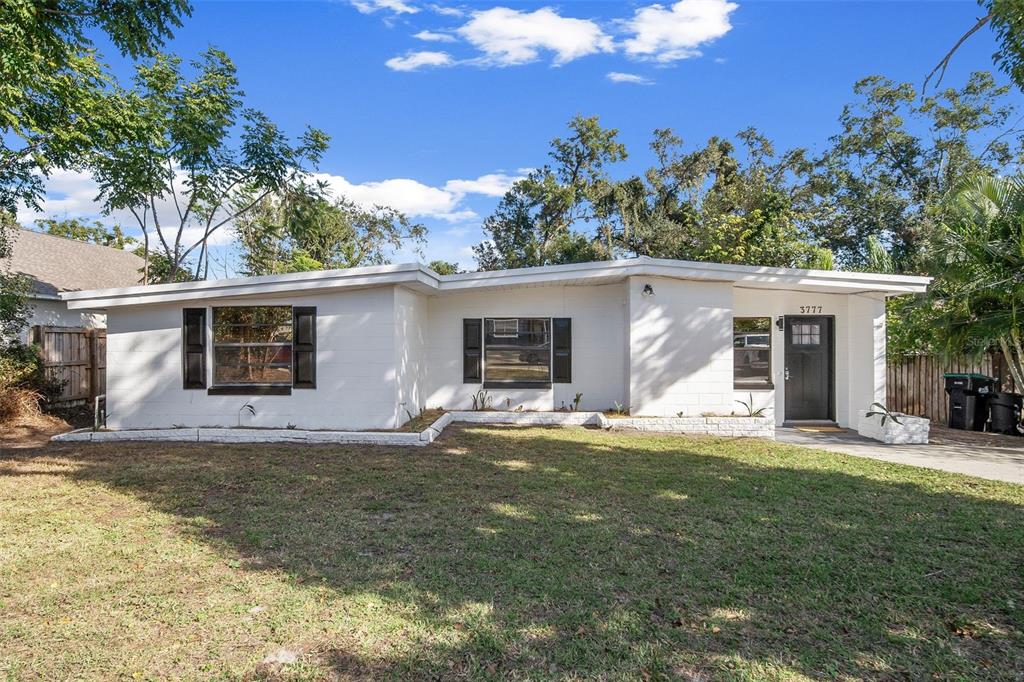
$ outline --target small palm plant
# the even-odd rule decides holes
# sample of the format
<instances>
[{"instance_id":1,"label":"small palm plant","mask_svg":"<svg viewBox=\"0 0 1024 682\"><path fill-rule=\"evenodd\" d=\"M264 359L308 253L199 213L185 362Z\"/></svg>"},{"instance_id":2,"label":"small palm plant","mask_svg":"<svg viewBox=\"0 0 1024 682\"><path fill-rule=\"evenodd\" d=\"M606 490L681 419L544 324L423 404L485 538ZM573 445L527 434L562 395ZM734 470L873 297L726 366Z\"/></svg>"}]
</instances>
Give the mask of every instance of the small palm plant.
<instances>
[{"instance_id":1,"label":"small palm plant","mask_svg":"<svg viewBox=\"0 0 1024 682\"><path fill-rule=\"evenodd\" d=\"M877 416L881 416L881 426L885 426L886 421L890 419L897 425L902 425L902 422L898 419L897 415L892 412L880 402L873 402L864 416L868 417Z\"/></svg>"},{"instance_id":2,"label":"small palm plant","mask_svg":"<svg viewBox=\"0 0 1024 682\"><path fill-rule=\"evenodd\" d=\"M761 417L765 415L765 407L754 409L754 403L752 393L748 393L748 401L736 400L739 403L746 409L746 417Z\"/></svg>"}]
</instances>

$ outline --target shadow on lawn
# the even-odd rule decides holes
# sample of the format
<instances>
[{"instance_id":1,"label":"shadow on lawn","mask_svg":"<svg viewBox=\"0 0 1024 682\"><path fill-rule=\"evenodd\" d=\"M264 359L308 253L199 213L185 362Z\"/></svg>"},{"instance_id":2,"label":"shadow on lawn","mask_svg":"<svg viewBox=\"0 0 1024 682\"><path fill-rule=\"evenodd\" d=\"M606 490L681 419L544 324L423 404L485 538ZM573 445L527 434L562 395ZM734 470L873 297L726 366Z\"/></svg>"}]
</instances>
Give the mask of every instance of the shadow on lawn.
<instances>
[{"instance_id":1,"label":"shadow on lawn","mask_svg":"<svg viewBox=\"0 0 1024 682\"><path fill-rule=\"evenodd\" d=\"M918 482L893 483L870 477L887 466L847 458L844 473L814 453L757 442L670 441L593 432L455 428L425 452L362 447L293 448L276 446L130 447L76 451L77 476L133 494L162 511L215 522L211 530L182 525L252 570L281 569L303 584L320 584L339 595L371 593L443 635L398 658L372 658L325 641L317 655L342 676L506 675L513 671L556 676L572 670L583 676L765 676L942 678L959 677L1018 678L1024 674L1024 575L1024 507L972 496L968 483L951 492L926 489L939 473L901 470L898 476ZM716 456L716 449L730 449L736 456Z\"/></svg>"}]
</instances>

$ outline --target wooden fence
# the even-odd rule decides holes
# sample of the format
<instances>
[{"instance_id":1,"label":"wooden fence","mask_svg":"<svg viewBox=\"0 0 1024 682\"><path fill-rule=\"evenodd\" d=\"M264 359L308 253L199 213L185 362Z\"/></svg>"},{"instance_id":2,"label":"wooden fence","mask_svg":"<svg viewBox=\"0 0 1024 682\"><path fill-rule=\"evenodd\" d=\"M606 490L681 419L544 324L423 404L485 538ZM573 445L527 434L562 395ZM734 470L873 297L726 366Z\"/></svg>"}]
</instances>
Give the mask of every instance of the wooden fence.
<instances>
[{"instance_id":1,"label":"wooden fence","mask_svg":"<svg viewBox=\"0 0 1024 682\"><path fill-rule=\"evenodd\" d=\"M34 326L30 340L40 346L43 363L47 376L62 383L62 391L56 401L63 404L89 400L105 392L106 375L106 330L76 327Z\"/></svg>"},{"instance_id":2,"label":"wooden fence","mask_svg":"<svg viewBox=\"0 0 1024 682\"><path fill-rule=\"evenodd\" d=\"M891 410L928 418L939 423L948 423L948 402L945 386L944 374L950 372L983 374L999 379L1001 390L1018 392L1001 353L992 353L977 359L960 358L949 361L933 356L914 356L903 358L891 358L888 366L886 407Z\"/></svg>"}]
</instances>

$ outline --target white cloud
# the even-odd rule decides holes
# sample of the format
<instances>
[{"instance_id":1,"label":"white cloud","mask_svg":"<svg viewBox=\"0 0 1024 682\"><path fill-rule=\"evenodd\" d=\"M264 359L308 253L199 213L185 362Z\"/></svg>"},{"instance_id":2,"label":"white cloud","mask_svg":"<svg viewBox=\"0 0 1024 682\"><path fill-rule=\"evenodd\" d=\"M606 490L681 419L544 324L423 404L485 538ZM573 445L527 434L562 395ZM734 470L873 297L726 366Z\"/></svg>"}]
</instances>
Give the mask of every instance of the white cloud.
<instances>
[{"instance_id":1,"label":"white cloud","mask_svg":"<svg viewBox=\"0 0 1024 682\"><path fill-rule=\"evenodd\" d=\"M90 222L98 221L107 226L119 225L130 235L141 239L141 231L133 214L127 210L118 210L109 215L102 214L102 205L95 200L99 194L99 187L88 173L77 171L58 169L52 172L46 183L46 195L41 202L41 211L23 208L17 212L17 220L21 225L32 226L37 219L51 218L59 220L76 218ZM172 198L168 196L155 202L163 236L170 241L176 238L180 219ZM211 234L209 243L214 246L229 244L234 240L228 224ZM180 241L187 247L197 242L203 235L203 227L185 227ZM184 185L185 175L179 171L176 175L176 186L180 189ZM147 223L152 231L153 223L151 216ZM183 206L185 201L179 194L179 201Z\"/></svg>"},{"instance_id":2,"label":"white cloud","mask_svg":"<svg viewBox=\"0 0 1024 682\"><path fill-rule=\"evenodd\" d=\"M464 16L464 12L460 9L455 7L448 7L435 4L429 4L428 7L431 11L443 16L460 17Z\"/></svg>"},{"instance_id":3,"label":"white cloud","mask_svg":"<svg viewBox=\"0 0 1024 682\"><path fill-rule=\"evenodd\" d=\"M654 84L654 81L646 77L636 74L612 71L606 74L607 79L615 83L624 83L644 85L650 85Z\"/></svg>"},{"instance_id":4,"label":"white cloud","mask_svg":"<svg viewBox=\"0 0 1024 682\"><path fill-rule=\"evenodd\" d=\"M501 173L484 174L475 180L451 180L446 183L445 189L460 195L471 194L476 194L493 197L501 197L509 190L516 181L523 179L523 176L513 176Z\"/></svg>"},{"instance_id":5,"label":"white cloud","mask_svg":"<svg viewBox=\"0 0 1024 682\"><path fill-rule=\"evenodd\" d=\"M450 55L446 52L424 51L407 53L404 57L394 57L386 61L386 66L394 70L406 72L413 71L426 67L440 67L449 66L454 63Z\"/></svg>"},{"instance_id":6,"label":"white cloud","mask_svg":"<svg viewBox=\"0 0 1024 682\"><path fill-rule=\"evenodd\" d=\"M421 10L400 0L352 0L352 4L360 13L367 14L371 14L381 10L386 10L398 14L415 14Z\"/></svg>"},{"instance_id":7,"label":"white cloud","mask_svg":"<svg viewBox=\"0 0 1024 682\"><path fill-rule=\"evenodd\" d=\"M665 63L701 55L699 47L723 36L731 30L730 15L738 6L726 0L681 0L668 8L658 4L648 6L636 10L633 18L624 22L625 29L634 36L622 42L622 46L628 56Z\"/></svg>"},{"instance_id":8,"label":"white cloud","mask_svg":"<svg viewBox=\"0 0 1024 682\"><path fill-rule=\"evenodd\" d=\"M353 183L342 176L320 173L312 175L314 179L324 181L335 196L344 197L364 207L385 206L392 207L414 218L432 218L454 223L475 219L479 217L476 213L461 204L468 195L499 197L519 178L499 173L487 174L471 180L450 180L440 187L431 186L412 179L398 178L360 183Z\"/></svg>"},{"instance_id":9,"label":"white cloud","mask_svg":"<svg viewBox=\"0 0 1024 682\"><path fill-rule=\"evenodd\" d=\"M537 60L542 50L554 52L554 65L561 65L586 55L613 50L613 41L594 21L563 17L550 8L542 8L529 13L501 7L474 12L471 20L457 30L464 39L485 54L479 63L504 66L523 64Z\"/></svg>"},{"instance_id":10,"label":"white cloud","mask_svg":"<svg viewBox=\"0 0 1024 682\"><path fill-rule=\"evenodd\" d=\"M423 41L432 42L456 42L456 38L449 34L425 30L415 33L413 37Z\"/></svg>"}]
</instances>

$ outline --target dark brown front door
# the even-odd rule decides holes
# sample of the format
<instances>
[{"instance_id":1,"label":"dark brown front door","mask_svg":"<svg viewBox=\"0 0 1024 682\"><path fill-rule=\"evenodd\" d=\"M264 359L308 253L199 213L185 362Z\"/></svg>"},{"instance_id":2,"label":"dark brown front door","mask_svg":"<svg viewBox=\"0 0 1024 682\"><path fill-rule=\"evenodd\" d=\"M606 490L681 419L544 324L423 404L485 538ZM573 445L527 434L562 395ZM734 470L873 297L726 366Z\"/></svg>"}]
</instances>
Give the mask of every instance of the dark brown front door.
<instances>
[{"instance_id":1,"label":"dark brown front door","mask_svg":"<svg viewBox=\"0 0 1024 682\"><path fill-rule=\"evenodd\" d=\"M786 316L785 324L785 420L834 420L833 375L834 358L833 339L833 318L828 316Z\"/></svg>"}]
</instances>

